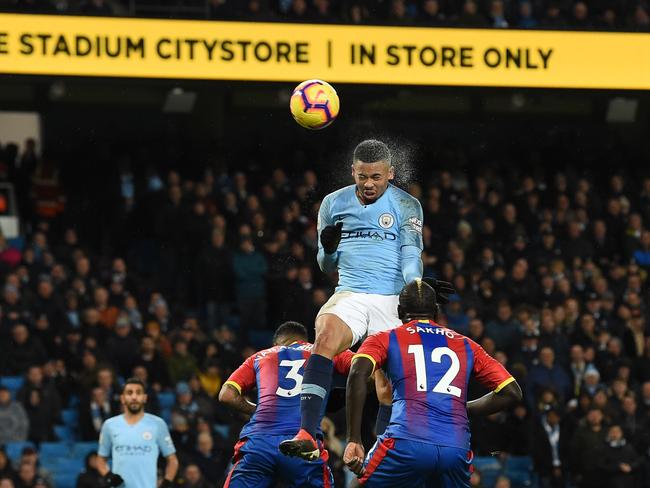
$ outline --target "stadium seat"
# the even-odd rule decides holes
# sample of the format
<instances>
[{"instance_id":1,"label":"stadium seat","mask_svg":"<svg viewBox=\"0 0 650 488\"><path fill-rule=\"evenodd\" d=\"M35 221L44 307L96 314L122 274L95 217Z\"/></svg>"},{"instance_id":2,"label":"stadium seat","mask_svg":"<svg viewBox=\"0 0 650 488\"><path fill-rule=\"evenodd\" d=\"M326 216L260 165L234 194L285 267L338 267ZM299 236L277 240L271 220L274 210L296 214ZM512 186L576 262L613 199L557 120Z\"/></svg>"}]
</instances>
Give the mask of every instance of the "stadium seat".
<instances>
[{"instance_id":1,"label":"stadium seat","mask_svg":"<svg viewBox=\"0 0 650 488\"><path fill-rule=\"evenodd\" d=\"M23 384L24 380L23 376L3 376L0 380L0 384L10 390L14 398L16 393Z\"/></svg>"},{"instance_id":2,"label":"stadium seat","mask_svg":"<svg viewBox=\"0 0 650 488\"><path fill-rule=\"evenodd\" d=\"M533 466L532 459L527 456L511 456L506 459L504 467L504 473L511 481L512 488L525 488L533 485Z\"/></svg>"},{"instance_id":3,"label":"stadium seat","mask_svg":"<svg viewBox=\"0 0 650 488\"><path fill-rule=\"evenodd\" d=\"M75 408L79 405L80 401L79 397L76 395L71 395L68 403L68 407L71 408Z\"/></svg>"},{"instance_id":4,"label":"stadium seat","mask_svg":"<svg viewBox=\"0 0 650 488\"><path fill-rule=\"evenodd\" d=\"M77 442L72 445L72 449L71 454L73 458L84 460L88 453L97 451L98 447L98 442L92 441L87 442Z\"/></svg>"},{"instance_id":5,"label":"stadium seat","mask_svg":"<svg viewBox=\"0 0 650 488\"><path fill-rule=\"evenodd\" d=\"M70 408L62 410L61 415L64 425L71 427L74 427L78 425L79 415L78 410L73 408Z\"/></svg>"},{"instance_id":6,"label":"stadium seat","mask_svg":"<svg viewBox=\"0 0 650 488\"><path fill-rule=\"evenodd\" d=\"M23 448L28 447L34 447L33 443L29 441L24 441L20 442L10 442L6 444L6 451L8 456L15 465L20 458Z\"/></svg>"},{"instance_id":7,"label":"stadium seat","mask_svg":"<svg viewBox=\"0 0 650 488\"><path fill-rule=\"evenodd\" d=\"M67 425L55 425L54 430L55 434L60 442L74 442L76 436L73 428Z\"/></svg>"},{"instance_id":8,"label":"stadium seat","mask_svg":"<svg viewBox=\"0 0 650 488\"><path fill-rule=\"evenodd\" d=\"M57 460L62 458L66 458L70 457L71 453L71 442L42 442L39 447L40 458L43 463L46 460Z\"/></svg>"},{"instance_id":9,"label":"stadium seat","mask_svg":"<svg viewBox=\"0 0 650 488\"><path fill-rule=\"evenodd\" d=\"M482 457L475 457L473 460L474 467L480 471L481 475L482 485L489 487L493 487L496 482L496 480L501 473L502 469L502 465L497 458L489 456Z\"/></svg>"},{"instance_id":10,"label":"stadium seat","mask_svg":"<svg viewBox=\"0 0 650 488\"><path fill-rule=\"evenodd\" d=\"M161 409L170 409L174 406L175 402L175 394L172 392L161 392L157 394L158 398L159 405Z\"/></svg>"}]
</instances>

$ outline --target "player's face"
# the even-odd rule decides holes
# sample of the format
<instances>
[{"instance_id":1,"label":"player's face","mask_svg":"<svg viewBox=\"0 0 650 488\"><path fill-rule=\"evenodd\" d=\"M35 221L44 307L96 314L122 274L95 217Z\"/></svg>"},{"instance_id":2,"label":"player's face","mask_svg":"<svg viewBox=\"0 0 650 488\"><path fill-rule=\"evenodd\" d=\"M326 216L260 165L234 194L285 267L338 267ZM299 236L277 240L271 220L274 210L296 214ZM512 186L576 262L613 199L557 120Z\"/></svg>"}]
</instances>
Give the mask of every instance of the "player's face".
<instances>
[{"instance_id":1,"label":"player's face","mask_svg":"<svg viewBox=\"0 0 650 488\"><path fill-rule=\"evenodd\" d=\"M128 384L125 388L121 396L121 402L130 414L138 414L143 410L147 399L147 396L141 386L136 384Z\"/></svg>"},{"instance_id":2,"label":"player's face","mask_svg":"<svg viewBox=\"0 0 650 488\"><path fill-rule=\"evenodd\" d=\"M390 182L394 177L394 169L387 161L380 161L369 163L357 161L352 166L352 172L357 188L359 194L364 203L372 203L381 197L386 190Z\"/></svg>"}]
</instances>

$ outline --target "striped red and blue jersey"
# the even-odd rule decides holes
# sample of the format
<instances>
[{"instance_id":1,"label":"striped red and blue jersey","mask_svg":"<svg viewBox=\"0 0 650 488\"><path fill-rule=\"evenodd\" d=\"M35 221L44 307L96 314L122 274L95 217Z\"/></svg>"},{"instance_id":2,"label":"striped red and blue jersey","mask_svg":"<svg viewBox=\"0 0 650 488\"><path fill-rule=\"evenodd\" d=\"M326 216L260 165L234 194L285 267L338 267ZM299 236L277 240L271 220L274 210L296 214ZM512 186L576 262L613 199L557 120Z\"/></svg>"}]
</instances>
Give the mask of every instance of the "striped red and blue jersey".
<instances>
[{"instance_id":1,"label":"striped red and blue jersey","mask_svg":"<svg viewBox=\"0 0 650 488\"><path fill-rule=\"evenodd\" d=\"M244 426L240 434L241 438L257 434L293 436L300 428L300 395L305 365L311 354L313 344L305 342L296 342L288 346L277 346L257 352L247 359L225 382L237 389L242 394L257 386L257 407L249 422ZM353 355L352 351L347 350L335 357L333 361L335 374L348 375ZM323 404L322 416L327 403L326 398Z\"/></svg>"},{"instance_id":2,"label":"striped red and blue jersey","mask_svg":"<svg viewBox=\"0 0 650 488\"><path fill-rule=\"evenodd\" d=\"M504 367L485 352L483 348L467 337L433 322L433 321L412 321L392 330L379 333L367 338L354 357L365 357L371 360L376 367L383 367L393 384L393 405L390 423L385 432L386 437L414 440L449 447L470 448L470 432L466 406L468 385L471 373L482 384L491 390L498 391L514 380Z\"/></svg>"}]
</instances>

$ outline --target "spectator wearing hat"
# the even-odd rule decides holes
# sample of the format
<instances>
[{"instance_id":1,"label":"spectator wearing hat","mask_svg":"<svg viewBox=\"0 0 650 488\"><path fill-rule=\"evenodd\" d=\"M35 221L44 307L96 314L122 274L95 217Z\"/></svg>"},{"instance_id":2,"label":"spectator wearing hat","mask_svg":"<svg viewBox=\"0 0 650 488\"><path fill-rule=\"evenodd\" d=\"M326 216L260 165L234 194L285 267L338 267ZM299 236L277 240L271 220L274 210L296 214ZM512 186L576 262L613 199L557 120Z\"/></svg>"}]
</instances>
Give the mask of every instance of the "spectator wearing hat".
<instances>
[{"instance_id":1,"label":"spectator wearing hat","mask_svg":"<svg viewBox=\"0 0 650 488\"><path fill-rule=\"evenodd\" d=\"M138 358L139 343L132 330L128 315L122 311L117 319L113 330L106 343L106 349L112 364L115 365L117 374L125 378L129 376Z\"/></svg>"}]
</instances>

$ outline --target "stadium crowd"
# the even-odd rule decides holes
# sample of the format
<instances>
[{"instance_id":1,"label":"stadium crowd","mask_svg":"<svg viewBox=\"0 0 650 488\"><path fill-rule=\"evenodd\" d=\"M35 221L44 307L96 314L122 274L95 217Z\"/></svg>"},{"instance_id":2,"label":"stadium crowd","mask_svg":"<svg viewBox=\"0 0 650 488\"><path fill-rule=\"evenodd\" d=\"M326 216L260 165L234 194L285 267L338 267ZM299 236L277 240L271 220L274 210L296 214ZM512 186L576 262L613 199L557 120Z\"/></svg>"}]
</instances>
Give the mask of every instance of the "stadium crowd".
<instances>
[{"instance_id":1,"label":"stadium crowd","mask_svg":"<svg viewBox=\"0 0 650 488\"><path fill-rule=\"evenodd\" d=\"M0 444L21 440L54 441L62 409L72 406L79 414L78 440L96 441L102 421L119 412L120 380L136 375L148 383L149 409L168 420L181 463L183 486L220 486L242 419L231 417L215 400L223 380L256 349L268 346L273 329L284 320L297 320L311 328L318 309L332 293L337 277L324 275L316 268L316 216L320 200L329 190L313 169L290 175L278 166L263 178L251 178L245 167L209 166L199 178L187 178L173 170L163 174L150 167L140 178L127 163L120 166L112 215L101 223L110 229L108 240L98 244L67 217L75 212L54 165L39 158L32 141L20 149L10 143L1 148L4 176L15 184L26 231L15 239L0 238L0 313L0 376L24 376L24 384L12 395L0 379ZM620 173L604 179L574 171L511 177L489 168L481 172L426 171L406 188L422 202L425 274L453 282L457 291L439 321L473 338L512 372L525 390L524 402L509 412L472 420L472 444L476 456L530 455L545 486L650 486L650 339L647 326L650 259L650 177L635 179ZM28 448L14 467L0 449L0 481L0 487L52 486L38 464L38 452ZM341 482L342 412L323 421L337 479ZM176 395L172 409L160 408L159 395ZM93 487L94 459L90 454L84 475ZM469 399L485 393L473 384Z\"/></svg>"},{"instance_id":2,"label":"stadium crowd","mask_svg":"<svg viewBox=\"0 0 650 488\"><path fill-rule=\"evenodd\" d=\"M198 1L178 0L174 2L158 2L160 9L155 9L156 2L141 2L150 12L171 13L175 16L184 16L216 19L332 23L410 25L445 27L544 29L613 30L646 31L650 29L650 12L648 3L643 1L602 1L594 2L566 0L466 0L462 1L444 0L207 0ZM118 0L3 0L0 5L3 10L38 13L77 13L93 15L132 15L137 9L138 1Z\"/></svg>"}]
</instances>

